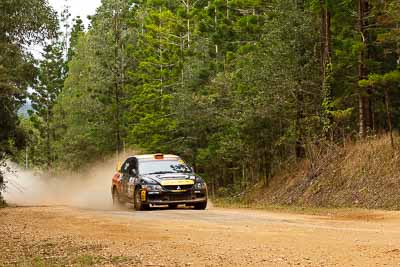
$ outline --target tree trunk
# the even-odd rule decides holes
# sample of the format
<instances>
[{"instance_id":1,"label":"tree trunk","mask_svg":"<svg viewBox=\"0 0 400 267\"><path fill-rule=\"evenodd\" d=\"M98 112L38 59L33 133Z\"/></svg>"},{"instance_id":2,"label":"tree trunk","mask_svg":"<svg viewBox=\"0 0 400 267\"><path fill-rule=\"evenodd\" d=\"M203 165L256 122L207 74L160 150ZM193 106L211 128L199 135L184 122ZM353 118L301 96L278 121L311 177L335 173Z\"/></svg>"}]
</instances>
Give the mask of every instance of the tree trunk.
<instances>
[{"instance_id":1,"label":"tree trunk","mask_svg":"<svg viewBox=\"0 0 400 267\"><path fill-rule=\"evenodd\" d=\"M325 4L324 0L320 0L320 17L321 21L320 26L320 71L322 79L321 78L322 84L322 88L324 88L324 76L325 70L324 72L325 66L325 49L326 35L325 30L326 32L326 26L325 28L326 23L325 21L326 19Z\"/></svg>"},{"instance_id":2,"label":"tree trunk","mask_svg":"<svg viewBox=\"0 0 400 267\"><path fill-rule=\"evenodd\" d=\"M188 44L187 47L190 48L190 39L191 41L190 36L190 17L189 19L190 13L190 4L188 0L187 9L186 7L187 17L187 40Z\"/></svg>"},{"instance_id":3,"label":"tree trunk","mask_svg":"<svg viewBox=\"0 0 400 267\"><path fill-rule=\"evenodd\" d=\"M122 62L119 61L119 55L121 51L121 55L124 53L123 48L123 42L121 39L121 34L120 15L119 11L116 11L114 17L114 36L115 40L114 59L116 72L114 72L114 87L115 115L114 113L115 119L115 135L116 149L117 155L121 155L123 144L122 145L121 129L121 91L123 87L123 82L124 77L123 73L124 69L124 63L122 57Z\"/></svg>"},{"instance_id":4,"label":"tree trunk","mask_svg":"<svg viewBox=\"0 0 400 267\"><path fill-rule=\"evenodd\" d=\"M366 59L368 56L368 32L367 30L368 24L369 0L358 0L358 31L362 38L364 47L360 50L359 54L358 67L358 79L362 80L367 78L368 72L366 65ZM372 128L372 121L370 101L369 93L368 89L364 90L359 87L359 136L364 137L370 133Z\"/></svg>"},{"instance_id":5,"label":"tree trunk","mask_svg":"<svg viewBox=\"0 0 400 267\"><path fill-rule=\"evenodd\" d=\"M321 25L323 29L323 57L322 55L324 68L323 70L324 78L324 83L326 83L326 79L329 74L330 74L330 70L329 70L331 62L331 12L328 7L325 7L322 11L323 20L322 21L323 25Z\"/></svg>"},{"instance_id":6,"label":"tree trunk","mask_svg":"<svg viewBox=\"0 0 400 267\"><path fill-rule=\"evenodd\" d=\"M321 23L320 27L321 35L321 75L322 101L323 101L322 110L322 124L325 132L327 136L333 139L333 131L332 127L333 123L333 119L328 109L330 105L329 104L331 101L332 95L330 82L332 70L331 53L331 12L329 8L326 4L324 0L320 0L321 18Z\"/></svg>"},{"instance_id":7,"label":"tree trunk","mask_svg":"<svg viewBox=\"0 0 400 267\"><path fill-rule=\"evenodd\" d=\"M392 127L391 110L390 105L390 101L389 97L388 90L387 88L384 89L385 101L385 105L387 120L389 131L390 139L392 148L394 148L393 132Z\"/></svg>"},{"instance_id":8,"label":"tree trunk","mask_svg":"<svg viewBox=\"0 0 400 267\"><path fill-rule=\"evenodd\" d=\"M304 129L303 120L305 116L304 107L304 95L302 86L302 80L298 80L295 91L296 103L296 115L295 126L297 138L295 146L296 159L300 159L305 157L305 149L304 145L305 133ZM296 3L298 9L304 12L304 0L297 0ZM303 47L298 47L299 58L303 57L305 51L304 51Z\"/></svg>"},{"instance_id":9,"label":"tree trunk","mask_svg":"<svg viewBox=\"0 0 400 267\"><path fill-rule=\"evenodd\" d=\"M50 132L50 115L49 106L47 103L46 124L46 141L47 159L47 169L50 169L52 164L52 153L51 149Z\"/></svg>"},{"instance_id":10,"label":"tree trunk","mask_svg":"<svg viewBox=\"0 0 400 267\"><path fill-rule=\"evenodd\" d=\"M301 82L297 85L296 94L296 123L295 121L297 139L296 141L295 150L296 154L296 158L300 159L305 157L304 138L304 127L303 123L304 113L304 96L301 88Z\"/></svg>"}]
</instances>

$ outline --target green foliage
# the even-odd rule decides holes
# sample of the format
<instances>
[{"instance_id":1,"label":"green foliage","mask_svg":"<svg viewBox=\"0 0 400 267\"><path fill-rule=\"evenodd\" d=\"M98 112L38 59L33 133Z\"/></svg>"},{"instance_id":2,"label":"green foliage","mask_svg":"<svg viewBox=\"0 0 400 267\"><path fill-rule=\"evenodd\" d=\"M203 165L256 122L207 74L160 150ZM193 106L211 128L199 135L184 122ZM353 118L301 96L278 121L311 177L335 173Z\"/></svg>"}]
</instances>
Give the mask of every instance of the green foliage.
<instances>
[{"instance_id":1,"label":"green foliage","mask_svg":"<svg viewBox=\"0 0 400 267\"><path fill-rule=\"evenodd\" d=\"M239 191L256 182L268 184L269 178L276 173L284 162L304 157L310 144L325 143L325 138L338 143L358 131L359 98L368 97L376 132L386 129L392 112L394 130L400 126L400 114L398 93L400 76L398 68L399 50L398 26L399 22L399 0L379 1L371 0L365 32L361 35L358 26L357 1L226 0L168 0L104 0L92 19L91 27L85 32L80 19L76 17L72 30L66 62L62 73L60 53L57 45L50 46L37 74L33 70L31 61L20 75L29 75L31 81L38 75L38 83L32 97L34 110L29 123L23 121L21 126L34 137L30 142L33 151L38 150L36 164L46 159L67 168L79 168L92 159L120 151L126 146L149 152L179 153L196 168L210 183L212 192L218 193L218 187ZM17 54L16 61L28 62L28 57L23 53ZM12 82L7 82L9 92L17 90ZM12 81L21 81L19 75ZM0 84L4 79L0 71Z\"/></svg>"},{"instance_id":2,"label":"green foliage","mask_svg":"<svg viewBox=\"0 0 400 267\"><path fill-rule=\"evenodd\" d=\"M82 19L78 16L73 20L74 23L72 27L71 33L70 36L70 43L68 49L67 58L67 62L71 61L73 57L75 54L75 49L79 39L84 33L85 27L84 27Z\"/></svg>"},{"instance_id":3,"label":"green foliage","mask_svg":"<svg viewBox=\"0 0 400 267\"><path fill-rule=\"evenodd\" d=\"M54 117L56 132L58 139L55 145L56 153L59 159L59 163L67 167L74 168L79 167L83 158L90 158L90 155L97 155L100 149L107 149L107 139L111 134L111 130L109 123L112 119L107 112L109 108L101 102L98 92L108 83L99 83L101 80L98 75L92 75L94 71L101 70L95 59L94 54L89 47L89 38L92 37L88 35L81 38L76 48L77 54L70 63L68 76L65 82L64 89L58 98L54 110Z\"/></svg>"},{"instance_id":4,"label":"green foliage","mask_svg":"<svg viewBox=\"0 0 400 267\"><path fill-rule=\"evenodd\" d=\"M36 73L35 62L32 56L21 48L25 45L29 45L36 42L42 42L45 38L54 36L56 27L54 11L49 7L46 1L38 0L29 2L12 0L1 1L0 8L0 14L3 21L0 26L0 115L0 153L4 151L7 142L11 139L19 139L17 127L18 122L17 115L17 111L24 102L27 88L33 85Z\"/></svg>"},{"instance_id":5,"label":"green foliage","mask_svg":"<svg viewBox=\"0 0 400 267\"><path fill-rule=\"evenodd\" d=\"M377 87L375 88L384 87L399 87L400 83L400 72L399 70L395 70L390 72L382 74L369 74L368 79L360 80L358 83L360 87L365 87L363 88L370 87Z\"/></svg>"},{"instance_id":6,"label":"green foliage","mask_svg":"<svg viewBox=\"0 0 400 267\"><path fill-rule=\"evenodd\" d=\"M85 28L82 20L78 15L77 17L73 19L73 23L69 38L69 43L66 57L65 66L64 68L66 73L67 73L69 69L68 68L69 63L73 58L76 52L76 47L79 39L84 33ZM66 23L66 28L68 28L68 26Z\"/></svg>"},{"instance_id":7,"label":"green foliage","mask_svg":"<svg viewBox=\"0 0 400 267\"><path fill-rule=\"evenodd\" d=\"M33 0L29 1L19 0L3 0L0 4L0 16L3 21L1 24L0 38L2 42L6 42L10 44L17 44L18 46L29 45L35 43L43 42L45 37L55 37L57 26L56 14L46 0Z\"/></svg>"},{"instance_id":8,"label":"green foliage","mask_svg":"<svg viewBox=\"0 0 400 267\"><path fill-rule=\"evenodd\" d=\"M56 34L56 24L55 13L46 0L20 1L22 0L5 0L0 2L0 15L1 19L0 28L0 166L0 202L1 200L1 192L4 188L3 179L3 171L5 156L10 154L16 149L20 149L25 146L25 135L19 126L19 122L17 114L18 110L24 103L27 92L27 88L34 84L37 72L34 58L23 47L42 42L47 38L53 38Z\"/></svg>"},{"instance_id":9,"label":"green foliage","mask_svg":"<svg viewBox=\"0 0 400 267\"><path fill-rule=\"evenodd\" d=\"M30 96L32 103L32 110L30 111L30 116L34 126L40 133L41 139L45 141L43 143L42 151L46 157L46 162L42 163L49 168L51 166L55 156L53 151L52 144L55 138L55 132L53 124L53 108L58 96L62 91L64 83L64 62L61 43L55 42L45 47L42 60L41 60L39 68L38 81L34 88L34 90Z\"/></svg>"},{"instance_id":10,"label":"green foliage","mask_svg":"<svg viewBox=\"0 0 400 267\"><path fill-rule=\"evenodd\" d=\"M122 150L122 139L125 129L122 119L123 113L126 106L125 74L127 66L132 62L126 56L127 43L134 39L126 29L127 13L130 7L126 1L104 1L96 15L92 17L92 26L87 33L81 32L80 22L76 19L71 38L70 51L73 55L68 64L69 70L63 89L54 107L54 123L56 140L54 146L57 162L60 167L76 169L83 166L93 160L106 155L116 150Z\"/></svg>"},{"instance_id":11,"label":"green foliage","mask_svg":"<svg viewBox=\"0 0 400 267\"><path fill-rule=\"evenodd\" d=\"M129 57L136 61L137 68L130 72L130 77L135 85L129 87L128 91L131 97L129 101L129 108L131 112L127 113L127 119L131 125L131 129L128 136L129 142L135 145L151 151L165 151L166 144L174 131L175 120L171 108L171 101L175 87L178 85L180 77L179 70L182 58L183 48L181 43L183 39L179 33L180 27L179 18L164 6L164 4L151 3L143 6L143 10L134 11L135 21L141 29L141 34L137 35L136 45L129 55Z\"/></svg>"}]
</instances>

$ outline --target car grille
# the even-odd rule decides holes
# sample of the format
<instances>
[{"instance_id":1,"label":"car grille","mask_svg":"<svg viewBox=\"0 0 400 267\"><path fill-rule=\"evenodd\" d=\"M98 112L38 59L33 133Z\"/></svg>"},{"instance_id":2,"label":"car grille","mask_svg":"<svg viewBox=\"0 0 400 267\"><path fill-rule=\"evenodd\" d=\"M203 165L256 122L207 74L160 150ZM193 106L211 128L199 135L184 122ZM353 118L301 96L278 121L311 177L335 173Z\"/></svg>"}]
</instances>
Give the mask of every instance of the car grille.
<instances>
[{"instance_id":1,"label":"car grille","mask_svg":"<svg viewBox=\"0 0 400 267\"><path fill-rule=\"evenodd\" d=\"M178 194L168 194L168 200L173 201L188 200L192 199L192 198L191 194L185 193L180 193Z\"/></svg>"},{"instance_id":2,"label":"car grille","mask_svg":"<svg viewBox=\"0 0 400 267\"><path fill-rule=\"evenodd\" d=\"M191 185L179 185L179 188L181 189L178 189L178 185L172 185L164 186L165 189L169 190L187 190L192 188L193 187L192 183Z\"/></svg>"}]
</instances>

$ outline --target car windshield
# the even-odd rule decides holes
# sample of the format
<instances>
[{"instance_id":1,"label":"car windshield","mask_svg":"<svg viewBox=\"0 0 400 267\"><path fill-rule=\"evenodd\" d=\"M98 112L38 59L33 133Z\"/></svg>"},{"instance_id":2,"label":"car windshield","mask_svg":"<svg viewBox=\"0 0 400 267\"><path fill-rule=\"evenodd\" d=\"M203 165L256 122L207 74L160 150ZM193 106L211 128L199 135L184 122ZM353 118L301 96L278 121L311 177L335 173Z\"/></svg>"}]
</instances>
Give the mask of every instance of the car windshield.
<instances>
[{"instance_id":1,"label":"car windshield","mask_svg":"<svg viewBox=\"0 0 400 267\"><path fill-rule=\"evenodd\" d=\"M178 160L152 160L148 161L143 161L139 163L139 173L142 174L155 174L176 173L190 173L192 172L190 168L185 164Z\"/></svg>"}]
</instances>

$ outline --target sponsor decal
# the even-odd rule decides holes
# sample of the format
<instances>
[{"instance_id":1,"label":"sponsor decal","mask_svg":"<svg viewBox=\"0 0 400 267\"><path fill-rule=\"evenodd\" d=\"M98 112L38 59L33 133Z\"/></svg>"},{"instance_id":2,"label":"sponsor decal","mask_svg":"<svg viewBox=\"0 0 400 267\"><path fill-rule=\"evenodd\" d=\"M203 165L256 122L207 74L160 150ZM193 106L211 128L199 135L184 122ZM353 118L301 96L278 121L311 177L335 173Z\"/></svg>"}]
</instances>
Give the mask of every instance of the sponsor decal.
<instances>
[{"instance_id":1,"label":"sponsor decal","mask_svg":"<svg viewBox=\"0 0 400 267\"><path fill-rule=\"evenodd\" d=\"M146 201L146 192L147 191L143 190L141 192L141 201L144 201L142 202Z\"/></svg>"},{"instance_id":2,"label":"sponsor decal","mask_svg":"<svg viewBox=\"0 0 400 267\"><path fill-rule=\"evenodd\" d=\"M191 180L185 179L187 180L171 180L161 181L161 185L163 186L172 185L177 185L175 186L182 185L193 185L195 181Z\"/></svg>"}]
</instances>

